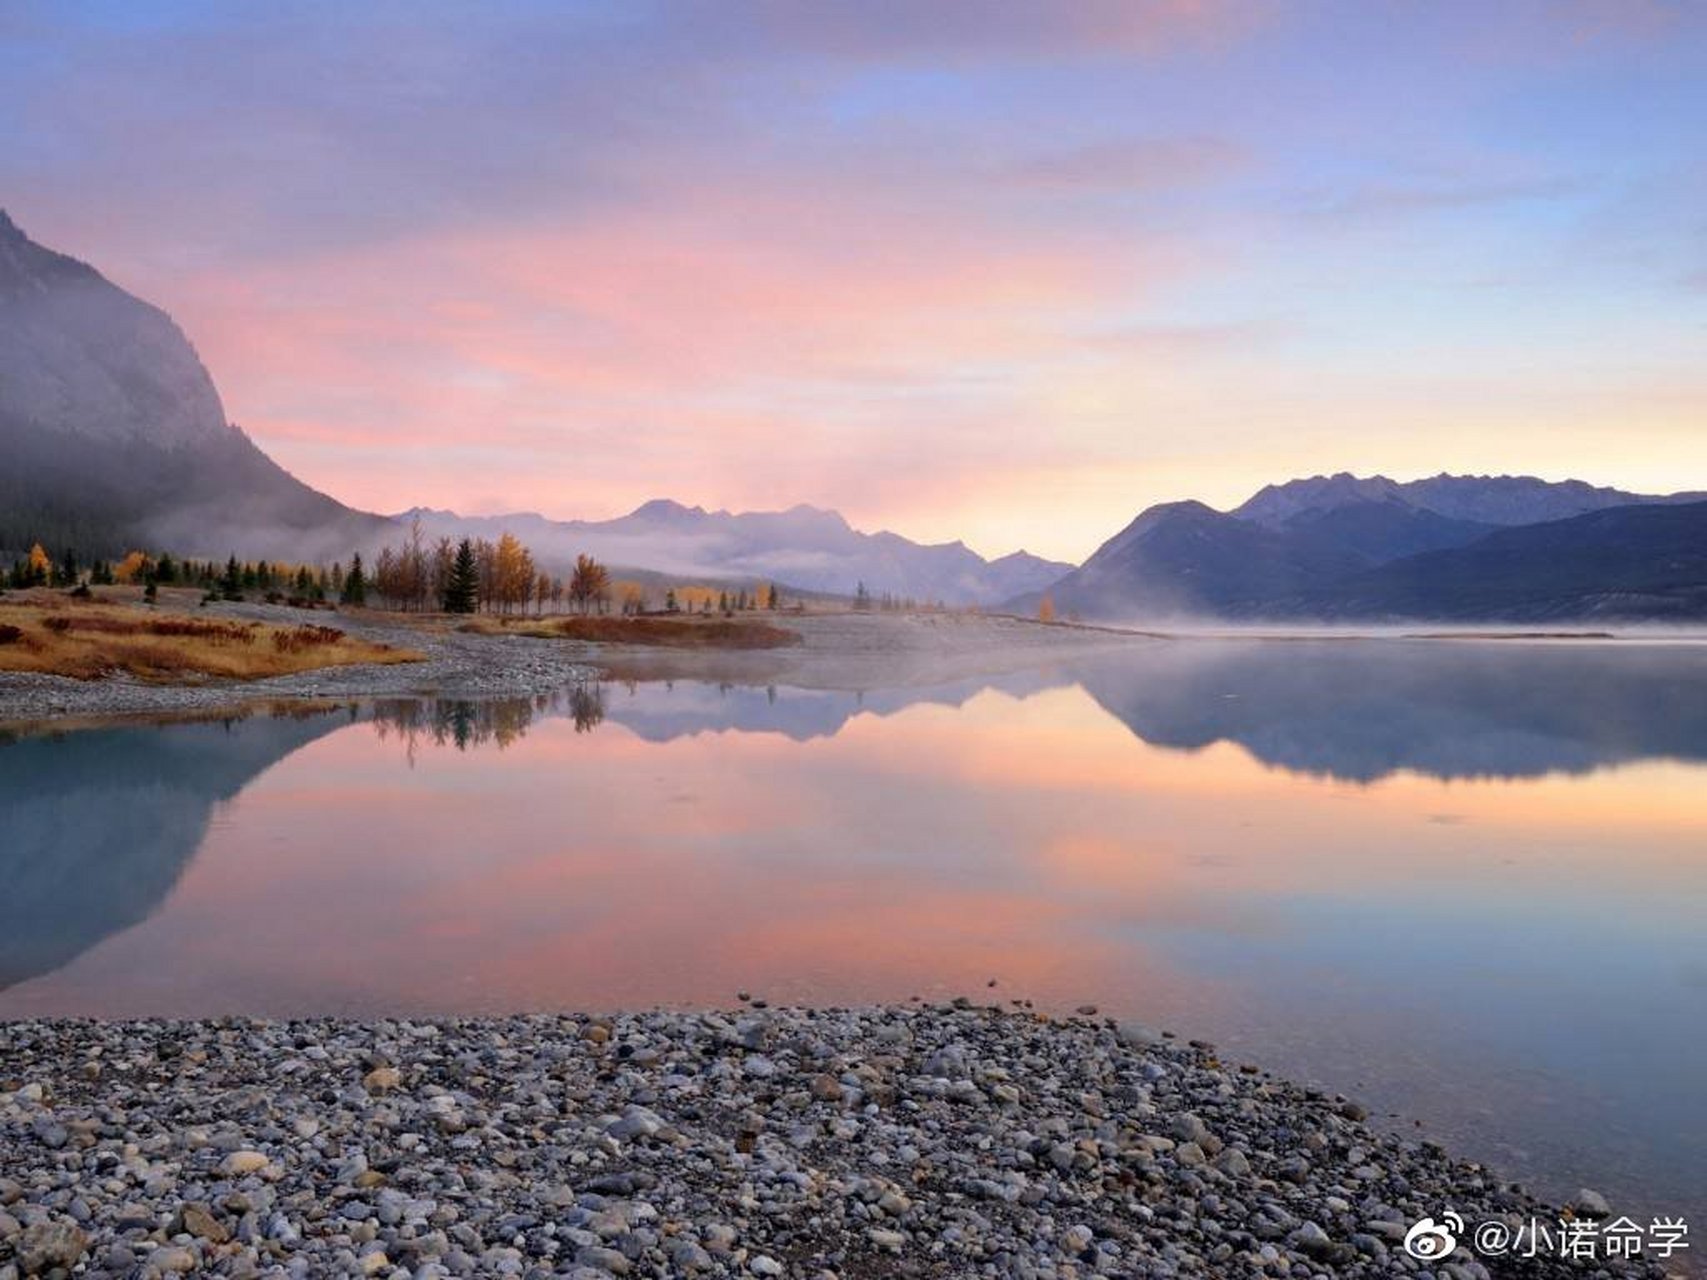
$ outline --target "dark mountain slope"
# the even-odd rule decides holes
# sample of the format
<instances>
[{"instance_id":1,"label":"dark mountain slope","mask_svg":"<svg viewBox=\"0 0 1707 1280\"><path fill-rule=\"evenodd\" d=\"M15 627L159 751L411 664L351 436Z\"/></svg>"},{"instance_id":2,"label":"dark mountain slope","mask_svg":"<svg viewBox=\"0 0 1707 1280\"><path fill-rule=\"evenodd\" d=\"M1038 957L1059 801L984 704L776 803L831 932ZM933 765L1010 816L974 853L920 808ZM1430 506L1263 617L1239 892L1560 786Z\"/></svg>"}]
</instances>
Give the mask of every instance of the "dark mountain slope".
<instances>
[{"instance_id":1,"label":"dark mountain slope","mask_svg":"<svg viewBox=\"0 0 1707 1280\"><path fill-rule=\"evenodd\" d=\"M1277 593L1300 594L1323 580L1341 577L1366 567L1368 561L1354 553L1236 519L1193 501L1150 508L1082 565L1048 590L1057 611L1106 618L1222 616L1244 612Z\"/></svg>"},{"instance_id":2,"label":"dark mountain slope","mask_svg":"<svg viewBox=\"0 0 1707 1280\"><path fill-rule=\"evenodd\" d=\"M1301 510L1278 527L1298 543L1326 552L1335 550L1355 555L1371 566L1423 552L1453 548L1469 544L1493 531L1497 526L1445 517L1392 496L1377 500L1361 500L1324 508Z\"/></svg>"},{"instance_id":3,"label":"dark mountain slope","mask_svg":"<svg viewBox=\"0 0 1707 1280\"><path fill-rule=\"evenodd\" d=\"M1668 620L1707 620L1707 502L1691 494L1633 495L1576 482L1547 482L1528 477L1443 477L1402 484L1381 477L1359 478L1344 473L1267 487L1230 515L1191 501L1152 507L1047 591L1059 611L1089 619L1139 623L1186 619L1261 622ZM1538 523L1517 522L1531 512L1564 509L1571 515ZM1008 602L1015 611L1031 611L1042 597L1040 591Z\"/></svg>"},{"instance_id":4,"label":"dark mountain slope","mask_svg":"<svg viewBox=\"0 0 1707 1280\"><path fill-rule=\"evenodd\" d=\"M342 556L382 539L391 527L383 518L354 511L291 477L226 420L216 389L188 340L165 313L113 285L90 266L36 244L0 211L0 552L17 552L38 539L56 551L71 546L87 555L116 555L131 547L163 548L186 554L221 556L227 553L288 559Z\"/></svg>"},{"instance_id":5,"label":"dark mountain slope","mask_svg":"<svg viewBox=\"0 0 1707 1280\"><path fill-rule=\"evenodd\" d=\"M1290 597L1276 592L1275 612L1323 618L1542 621L1592 619L1700 621L1707 618L1707 502L1613 507L1564 520L1500 530L1462 548L1417 555Z\"/></svg>"}]
</instances>

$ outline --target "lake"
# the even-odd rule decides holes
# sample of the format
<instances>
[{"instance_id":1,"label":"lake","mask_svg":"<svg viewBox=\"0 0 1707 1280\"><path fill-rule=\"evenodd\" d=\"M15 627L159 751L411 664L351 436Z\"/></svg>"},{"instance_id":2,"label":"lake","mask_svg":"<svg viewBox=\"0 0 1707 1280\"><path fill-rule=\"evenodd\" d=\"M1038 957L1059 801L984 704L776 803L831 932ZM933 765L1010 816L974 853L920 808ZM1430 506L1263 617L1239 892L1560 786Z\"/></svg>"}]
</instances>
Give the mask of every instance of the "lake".
<instances>
[{"instance_id":1,"label":"lake","mask_svg":"<svg viewBox=\"0 0 1707 1280\"><path fill-rule=\"evenodd\" d=\"M1620 1211L1707 1214L1707 647L1690 644L1193 640L940 687L851 691L660 681L579 686L547 699L473 704L416 700L273 710L226 721L88 729L0 745L0 1017L337 1013L353 1016L732 1004L739 990L779 1003L855 1003L962 995L1066 1010L1085 1003L1218 1043L1224 1055L1325 1084L1555 1195L1593 1185Z\"/></svg>"}]
</instances>

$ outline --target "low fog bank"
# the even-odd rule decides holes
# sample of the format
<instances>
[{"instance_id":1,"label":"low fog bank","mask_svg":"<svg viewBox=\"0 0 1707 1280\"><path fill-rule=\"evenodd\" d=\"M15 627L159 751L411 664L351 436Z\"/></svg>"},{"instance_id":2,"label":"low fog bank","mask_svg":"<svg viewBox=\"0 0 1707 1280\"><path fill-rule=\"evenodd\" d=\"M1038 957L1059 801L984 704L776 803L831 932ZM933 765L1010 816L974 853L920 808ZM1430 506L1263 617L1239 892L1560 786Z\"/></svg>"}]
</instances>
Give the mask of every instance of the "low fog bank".
<instances>
[{"instance_id":1,"label":"low fog bank","mask_svg":"<svg viewBox=\"0 0 1707 1280\"><path fill-rule=\"evenodd\" d=\"M1707 623L1675 623L1586 619L1553 623L1484 621L1466 622L1419 619L1362 623L1301 621L1293 619L1231 620L1191 614L1144 615L1111 620L1073 620L1068 627L1179 639L1310 640L1513 640L1586 642L1610 640L1652 643L1707 643Z\"/></svg>"}]
</instances>

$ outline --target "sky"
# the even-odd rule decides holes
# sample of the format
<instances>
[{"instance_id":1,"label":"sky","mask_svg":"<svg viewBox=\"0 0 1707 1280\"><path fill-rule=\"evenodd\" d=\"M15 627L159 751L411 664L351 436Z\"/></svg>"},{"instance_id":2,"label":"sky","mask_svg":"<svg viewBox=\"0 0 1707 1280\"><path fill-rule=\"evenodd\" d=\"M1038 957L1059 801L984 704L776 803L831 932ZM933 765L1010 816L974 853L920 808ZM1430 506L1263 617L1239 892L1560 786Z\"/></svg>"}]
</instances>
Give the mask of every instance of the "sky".
<instances>
[{"instance_id":1,"label":"sky","mask_svg":"<svg viewBox=\"0 0 1707 1280\"><path fill-rule=\"evenodd\" d=\"M662 495L715 508L836 507L859 527L1079 561L1150 503L1192 497L1230 507L1268 482L1317 473L1524 473L1663 491L1707 486L1707 6L1651 0L1473 3L917 0L279 4L0 2L0 203L27 232L171 312L209 365L231 418L296 475L356 506L601 518Z\"/></svg>"}]
</instances>

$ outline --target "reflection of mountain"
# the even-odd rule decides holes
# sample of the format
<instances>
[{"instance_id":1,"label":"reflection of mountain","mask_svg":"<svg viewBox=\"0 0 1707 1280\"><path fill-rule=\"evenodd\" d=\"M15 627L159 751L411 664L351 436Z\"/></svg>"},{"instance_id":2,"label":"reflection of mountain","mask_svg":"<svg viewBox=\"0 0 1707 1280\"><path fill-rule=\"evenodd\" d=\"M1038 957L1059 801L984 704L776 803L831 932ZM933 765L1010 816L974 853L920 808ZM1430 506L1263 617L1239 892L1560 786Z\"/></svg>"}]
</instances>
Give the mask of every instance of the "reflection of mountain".
<instances>
[{"instance_id":1,"label":"reflection of mountain","mask_svg":"<svg viewBox=\"0 0 1707 1280\"><path fill-rule=\"evenodd\" d=\"M859 714L886 716L920 703L955 708L990 687L1018 697L1071 682L1061 674L1038 671L992 678L973 677L943 685L862 691L809 689L771 684L669 680L588 682L548 696L477 701L449 699L384 699L373 704L370 715L381 738L396 738L411 750L424 742L465 751L491 745L501 750L524 736L538 720L572 718L578 732L591 732L608 718L647 742L666 743L683 737L728 732L778 734L798 742L834 736Z\"/></svg>"},{"instance_id":2,"label":"reflection of mountain","mask_svg":"<svg viewBox=\"0 0 1707 1280\"><path fill-rule=\"evenodd\" d=\"M1082 667L1076 673L1085 690L1144 741L1192 750L1223 740L1236 742L1269 765L1363 781L1408 769L1442 778L1534 776L1553 771L1576 772L1655 756L1707 761L1707 646L1431 641L1314 641L1280 642L1199 640L1163 646Z\"/></svg>"},{"instance_id":3,"label":"reflection of mountain","mask_svg":"<svg viewBox=\"0 0 1707 1280\"><path fill-rule=\"evenodd\" d=\"M833 737L861 715L888 716L920 704L955 709L988 689L1018 698L1076 683L1144 742L1192 751L1222 740L1237 743L1269 765L1363 782L1406 769L1442 778L1535 776L1660 757L1707 761L1707 646L1453 641L1195 639L1142 646L1073 664L927 686L857 692L758 684L650 681L593 683L548 698L471 703L449 701L382 703L373 710L379 732L467 747L506 746L541 718L572 717L583 731L609 720L650 743L724 732L778 734L797 742Z\"/></svg>"},{"instance_id":4,"label":"reflection of mountain","mask_svg":"<svg viewBox=\"0 0 1707 1280\"><path fill-rule=\"evenodd\" d=\"M779 734L799 742L836 735L864 713L883 717L920 704L954 709L988 688L1018 697L1075 683L1148 744L1190 750L1230 740L1272 766L1362 781L1407 769L1441 778L1534 776L1659 757L1707 761L1707 646L1479 642L1193 640L1142 646L1075 665L918 688L853 692L685 682L585 685L552 698L500 702L380 703L371 714L381 732L473 749L500 748L543 718L562 717L589 731L610 720L650 743L722 732ZM215 808L284 756L347 722L343 711L310 717L94 730L0 745L0 989L57 968L107 937L145 919L169 894L202 841Z\"/></svg>"},{"instance_id":5,"label":"reflection of mountain","mask_svg":"<svg viewBox=\"0 0 1707 1280\"><path fill-rule=\"evenodd\" d=\"M290 753L345 723L341 714L331 711L310 716L92 730L0 744L0 886L0 989L60 967L110 935L141 922L162 903L201 844L216 805L235 796L253 778Z\"/></svg>"},{"instance_id":6,"label":"reflection of mountain","mask_svg":"<svg viewBox=\"0 0 1707 1280\"><path fill-rule=\"evenodd\" d=\"M852 691L684 682L606 686L604 714L647 741L664 742L685 736L718 732L776 733L798 742L834 736L859 714L887 716L919 703L956 708L986 689L995 688L1016 697L1068 683L1059 673L1021 672L996 678L976 677L930 687Z\"/></svg>"}]
</instances>

